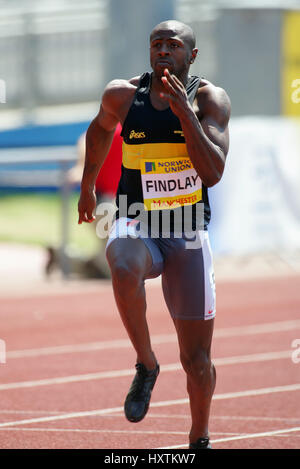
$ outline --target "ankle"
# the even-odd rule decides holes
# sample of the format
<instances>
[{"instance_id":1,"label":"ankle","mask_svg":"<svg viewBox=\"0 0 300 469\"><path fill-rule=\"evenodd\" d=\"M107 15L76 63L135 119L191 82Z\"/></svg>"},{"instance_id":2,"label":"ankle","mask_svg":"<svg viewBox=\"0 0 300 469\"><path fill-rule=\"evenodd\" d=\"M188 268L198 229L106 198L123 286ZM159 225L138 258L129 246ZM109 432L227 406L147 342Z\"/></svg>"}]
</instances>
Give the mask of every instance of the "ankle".
<instances>
[{"instance_id":1,"label":"ankle","mask_svg":"<svg viewBox=\"0 0 300 469\"><path fill-rule=\"evenodd\" d=\"M209 435L208 431L200 432L193 432L191 431L189 435L189 439L190 443L194 443L201 439L205 440L205 439L209 440Z\"/></svg>"},{"instance_id":2,"label":"ankle","mask_svg":"<svg viewBox=\"0 0 300 469\"><path fill-rule=\"evenodd\" d=\"M157 363L158 363L155 356L153 352L151 352L150 355L144 356L138 356L137 359L137 363L141 363L146 367L148 371L152 371L153 370L157 367Z\"/></svg>"}]
</instances>

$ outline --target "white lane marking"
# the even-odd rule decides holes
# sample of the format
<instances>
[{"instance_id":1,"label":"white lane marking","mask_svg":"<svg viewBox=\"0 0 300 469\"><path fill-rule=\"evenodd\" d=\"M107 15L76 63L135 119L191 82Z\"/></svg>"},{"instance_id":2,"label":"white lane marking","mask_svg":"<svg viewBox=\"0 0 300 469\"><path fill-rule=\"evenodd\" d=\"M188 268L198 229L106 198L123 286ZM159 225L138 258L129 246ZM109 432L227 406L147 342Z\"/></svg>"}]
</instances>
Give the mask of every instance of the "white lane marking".
<instances>
[{"instance_id":1,"label":"white lane marking","mask_svg":"<svg viewBox=\"0 0 300 469\"><path fill-rule=\"evenodd\" d=\"M228 399L235 398L244 397L257 396L282 392L288 392L299 391L300 389L300 383L295 384L291 385L286 385L270 387L251 390L242 391L229 393L224 393L215 395L213 399L218 400Z\"/></svg>"},{"instance_id":2,"label":"white lane marking","mask_svg":"<svg viewBox=\"0 0 300 469\"><path fill-rule=\"evenodd\" d=\"M123 409L123 405L122 407L118 407L102 409L87 411L72 412L54 416L42 417L8 422L0 423L0 428L13 426L20 425L25 425L35 423L48 422L71 419L74 418L81 418L95 416L99 416L116 412L121 412Z\"/></svg>"},{"instance_id":3,"label":"white lane marking","mask_svg":"<svg viewBox=\"0 0 300 469\"><path fill-rule=\"evenodd\" d=\"M113 433L118 434L116 433L123 434L150 434L148 435L163 434L186 435L186 432L180 431L171 431L141 430L132 430L134 431L126 430L99 429L76 429L71 428L67 429L59 428L23 428L14 427L10 428L0 428L0 431L17 431L48 432L62 432L69 433L67 432L82 433ZM227 435L237 435L237 433L232 433ZM226 435L226 433L223 434Z\"/></svg>"},{"instance_id":4,"label":"white lane marking","mask_svg":"<svg viewBox=\"0 0 300 469\"><path fill-rule=\"evenodd\" d=\"M275 422L300 424L300 418L289 418L273 417L251 416L233 416L235 415L221 416L211 415L210 420L227 420L250 421ZM173 414L175 413L169 414L155 413L148 411L147 418L173 419L191 419L190 414ZM115 417L120 416L124 414L114 414Z\"/></svg>"},{"instance_id":5,"label":"white lane marking","mask_svg":"<svg viewBox=\"0 0 300 469\"><path fill-rule=\"evenodd\" d=\"M116 340L104 341L57 346L32 349L6 351L6 356L7 360L21 358L43 356L70 353L77 353L124 348L128 348L132 347L131 342L127 339L118 339ZM258 324L254 325L228 328L216 329L214 333L214 338L221 338L261 334L294 330L300 328L300 320L293 320L289 321L282 321L271 323ZM176 334L161 334L152 336L152 344L157 345L177 342L177 338Z\"/></svg>"},{"instance_id":6,"label":"white lane marking","mask_svg":"<svg viewBox=\"0 0 300 469\"><path fill-rule=\"evenodd\" d=\"M118 407L92 410L88 411L82 411L66 413L61 415L43 417L0 423L0 428L31 424L35 423L48 422L71 419L74 418L80 418L105 415L123 411L123 407ZM212 400L221 400L253 396L257 396L275 393L296 391L300 390L300 383L296 384L256 389L236 392L219 394L214 395ZM161 401L151 403L151 408L158 408L168 406L186 404L190 401L187 398L180 399Z\"/></svg>"},{"instance_id":7,"label":"white lane marking","mask_svg":"<svg viewBox=\"0 0 300 469\"><path fill-rule=\"evenodd\" d=\"M30 388L44 386L63 384L113 378L118 378L126 376L130 376L134 374L134 368L129 369L106 371L92 373L64 376L66 377L57 377L38 380L32 380L20 382L5 383L0 385L0 391L4 391L12 389ZM279 351L256 354L228 357L213 359L214 364L219 367L222 366L244 363L251 363L284 359L291 358L291 350ZM173 371L182 370L182 366L179 362L173 364L161 365L161 372L171 372Z\"/></svg>"},{"instance_id":8,"label":"white lane marking","mask_svg":"<svg viewBox=\"0 0 300 469\"><path fill-rule=\"evenodd\" d=\"M102 379L115 378L132 375L134 373L132 369L126 369L122 370L118 370L102 372L91 373L79 375L72 375L68 376L37 380L20 382L10 383L0 385L0 391L4 391L13 389L30 388L53 385L64 384Z\"/></svg>"},{"instance_id":9,"label":"white lane marking","mask_svg":"<svg viewBox=\"0 0 300 469\"><path fill-rule=\"evenodd\" d=\"M65 414L65 411L59 411L39 410L14 410L4 409L0 409L0 414L18 414L40 415L45 415L49 414L49 415Z\"/></svg>"},{"instance_id":10,"label":"white lane marking","mask_svg":"<svg viewBox=\"0 0 300 469\"><path fill-rule=\"evenodd\" d=\"M294 423L300 424L300 418L265 417L259 416L236 416L232 415L224 416L220 416L212 415L210 420L229 420L252 421ZM65 411L33 410L22 410L0 409L0 414L5 415L5 414L10 415L52 415L65 414ZM149 411L147 415L147 419L152 418L180 420L190 420L190 414L175 414L173 413L169 414L155 413ZM103 417L110 418L117 418L125 416L123 412L117 413L109 415L103 415Z\"/></svg>"},{"instance_id":11,"label":"white lane marking","mask_svg":"<svg viewBox=\"0 0 300 469\"><path fill-rule=\"evenodd\" d=\"M11 359L43 356L60 354L89 352L93 351L126 348L133 347L129 339L117 339L115 340L94 342L79 344L75 344L58 346L39 348L35 349L15 350L7 352L7 359ZM176 341L176 334L162 334L152 336L152 343L156 345L167 343L172 343Z\"/></svg>"},{"instance_id":12,"label":"white lane marking","mask_svg":"<svg viewBox=\"0 0 300 469\"><path fill-rule=\"evenodd\" d=\"M216 329L214 336L217 337L228 337L252 335L269 333L278 332L288 331L300 328L300 320L290 320L288 321L282 321L267 323L257 324L239 327Z\"/></svg>"},{"instance_id":13,"label":"white lane marking","mask_svg":"<svg viewBox=\"0 0 300 469\"><path fill-rule=\"evenodd\" d=\"M272 417L252 416L211 416L212 419L223 420L228 420L233 421L231 420L250 421L273 422L291 423L295 423L300 424L300 418L292 418Z\"/></svg>"},{"instance_id":14,"label":"white lane marking","mask_svg":"<svg viewBox=\"0 0 300 469\"><path fill-rule=\"evenodd\" d=\"M94 429L60 428L44 428L40 427L36 428L23 428L13 427L11 428L0 428L0 431L9 431L46 432L62 432L69 433L73 432L82 433L103 433L138 434L148 434L150 435L161 434L187 435L187 431L173 431L167 430L163 431L151 430L123 430L101 429ZM213 432L212 435L218 435L237 436L241 433L226 432Z\"/></svg>"},{"instance_id":15,"label":"white lane marking","mask_svg":"<svg viewBox=\"0 0 300 469\"><path fill-rule=\"evenodd\" d=\"M295 428L282 429L266 432L247 434L225 438L218 439L214 440L211 440L212 445L213 444L230 441L236 441L244 439L262 438L266 437L277 436L289 433L298 432L300 432L300 427L293 427ZM177 445L165 447L155 448L158 449L168 449L183 448L189 446L186 444L182 445Z\"/></svg>"},{"instance_id":16,"label":"white lane marking","mask_svg":"<svg viewBox=\"0 0 300 469\"><path fill-rule=\"evenodd\" d=\"M244 397L257 396L276 393L283 392L291 392L300 390L300 383L295 384L271 387L257 389L226 393L216 394L213 396L213 400L223 400ZM161 407L174 405L189 404L189 398L183 398L179 399L164 401L157 402L151 404L151 407Z\"/></svg>"}]
</instances>

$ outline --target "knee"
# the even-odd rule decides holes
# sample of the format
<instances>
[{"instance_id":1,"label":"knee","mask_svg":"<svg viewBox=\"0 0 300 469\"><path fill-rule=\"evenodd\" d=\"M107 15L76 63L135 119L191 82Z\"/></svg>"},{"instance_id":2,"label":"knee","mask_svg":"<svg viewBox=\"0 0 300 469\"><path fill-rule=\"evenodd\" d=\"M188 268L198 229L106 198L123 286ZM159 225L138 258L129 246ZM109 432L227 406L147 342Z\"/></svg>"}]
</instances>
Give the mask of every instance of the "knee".
<instances>
[{"instance_id":1,"label":"knee","mask_svg":"<svg viewBox=\"0 0 300 469\"><path fill-rule=\"evenodd\" d=\"M118 287L123 289L125 292L129 293L143 282L143 273L141 268L138 263L133 260L120 259L110 260L108 259L112 276L112 280L117 283Z\"/></svg>"},{"instance_id":2,"label":"knee","mask_svg":"<svg viewBox=\"0 0 300 469\"><path fill-rule=\"evenodd\" d=\"M197 384L202 385L206 381L208 376L214 368L210 358L206 351L199 350L195 353L191 354L181 353L180 357L183 368L187 375L187 377Z\"/></svg>"}]
</instances>

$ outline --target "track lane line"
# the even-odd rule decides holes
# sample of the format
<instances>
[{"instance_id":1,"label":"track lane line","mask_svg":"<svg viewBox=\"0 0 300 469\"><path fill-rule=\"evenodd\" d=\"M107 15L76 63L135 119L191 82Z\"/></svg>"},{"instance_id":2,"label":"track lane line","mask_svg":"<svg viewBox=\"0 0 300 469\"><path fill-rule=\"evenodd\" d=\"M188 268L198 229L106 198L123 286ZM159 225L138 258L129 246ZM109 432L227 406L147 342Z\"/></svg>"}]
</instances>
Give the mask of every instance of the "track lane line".
<instances>
[{"instance_id":1,"label":"track lane line","mask_svg":"<svg viewBox=\"0 0 300 469\"><path fill-rule=\"evenodd\" d=\"M245 434L237 436L218 439L215 440L211 440L212 445L213 444L230 441L236 441L246 439L261 438L273 436L280 436L288 433L299 432L300 432L300 427L294 427L292 428L275 430L273 431L257 433L249 434ZM177 445L165 447L155 448L158 449L171 449L188 447L188 443L183 445Z\"/></svg>"},{"instance_id":2,"label":"track lane line","mask_svg":"<svg viewBox=\"0 0 300 469\"><path fill-rule=\"evenodd\" d=\"M32 349L28 349L7 351L6 355L7 359L15 359L20 358L33 357L71 353L79 353L103 350L107 350L125 348L130 348L132 345L129 339L114 339L116 340L94 342L79 344L63 345L59 346L47 347ZM154 335L152 341L154 345L172 343L177 340L175 334L163 334L159 335Z\"/></svg>"},{"instance_id":3,"label":"track lane line","mask_svg":"<svg viewBox=\"0 0 300 469\"><path fill-rule=\"evenodd\" d=\"M35 423L49 422L94 416L98 416L112 414L116 412L123 412L123 406L93 410L87 411L82 411L66 413L61 415L34 418L0 423L0 428L17 426L20 425L27 425ZM300 383L296 383L296 384L256 389L235 392L218 394L213 396L213 400L222 400L270 394L282 392L291 392L300 390ZM151 403L151 408L158 408L168 406L187 404L189 403L188 398L183 398L181 399L160 401Z\"/></svg>"},{"instance_id":4,"label":"track lane line","mask_svg":"<svg viewBox=\"0 0 300 469\"><path fill-rule=\"evenodd\" d=\"M31 349L15 350L8 351L7 349L6 356L8 360L12 359L43 356L70 353L80 353L101 350L106 350L133 347L129 339L116 339L116 340L92 342L88 343L56 346ZM221 338L261 334L287 331L300 329L300 320L293 320L289 321L282 321L270 323L257 324L248 326L237 327L216 329L214 333L214 338ZM156 335L153 335L151 340L154 345L157 345L177 342L177 338L176 334L160 334Z\"/></svg>"},{"instance_id":5,"label":"track lane line","mask_svg":"<svg viewBox=\"0 0 300 469\"><path fill-rule=\"evenodd\" d=\"M0 391L4 391L13 389L30 388L71 383L88 381L124 377L133 375L136 371L132 368L129 369L106 371L91 373L65 376L61 377L48 378L39 380L32 380L19 382L5 383L0 385ZM230 365L271 361L291 358L293 350L288 350L284 351L280 351L246 355L218 358L212 359L216 367ZM180 362L171 364L161 365L161 372L169 372L182 370L182 366Z\"/></svg>"},{"instance_id":6,"label":"track lane line","mask_svg":"<svg viewBox=\"0 0 300 469\"><path fill-rule=\"evenodd\" d=\"M295 423L300 425L300 418L269 417L255 416L235 416L231 415L225 416L220 416L212 415L211 420L225 420L251 421L272 422L291 423ZM33 415L39 415L43 416L65 414L65 411L33 410L10 410L0 409L0 415ZM147 419L152 418L180 420L190 420L190 414L168 414L156 413L149 411L147 414ZM102 417L113 418L117 418L125 416L123 412L116 413L104 416Z\"/></svg>"},{"instance_id":7,"label":"track lane line","mask_svg":"<svg viewBox=\"0 0 300 469\"><path fill-rule=\"evenodd\" d=\"M168 434L179 435L185 435L186 437L187 431L174 431L164 430L166 431L158 430L122 430L100 429L95 429L61 428L23 428L14 427L12 428L8 428L0 429L0 431L9 431L40 432L62 432L69 433L73 432L82 433L96 433L134 434L147 434L152 435L159 434L170 435ZM214 435L239 436L241 433L227 432L213 432L210 434Z\"/></svg>"},{"instance_id":8,"label":"track lane line","mask_svg":"<svg viewBox=\"0 0 300 469\"><path fill-rule=\"evenodd\" d=\"M150 434L148 435L163 434L186 435L186 432L180 431L171 431L141 430L122 430L100 429L87 429L67 428L63 429L59 428L23 428L14 427L10 428L0 428L0 431L6 431L11 430L9 431L45 432L55 432L72 433L70 432L79 433L105 433L110 434L108 433L121 434ZM228 435L238 435L235 433L228 433ZM226 433L220 432L218 433L226 435Z\"/></svg>"}]
</instances>

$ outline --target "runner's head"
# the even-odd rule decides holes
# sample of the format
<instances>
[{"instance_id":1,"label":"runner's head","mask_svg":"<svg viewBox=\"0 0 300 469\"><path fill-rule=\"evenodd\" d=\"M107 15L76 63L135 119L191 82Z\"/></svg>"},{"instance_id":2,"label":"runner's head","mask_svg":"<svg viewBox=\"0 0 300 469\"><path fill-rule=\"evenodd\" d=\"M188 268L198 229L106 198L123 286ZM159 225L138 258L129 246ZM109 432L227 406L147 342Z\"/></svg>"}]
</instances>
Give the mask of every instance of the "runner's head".
<instances>
[{"instance_id":1,"label":"runner's head","mask_svg":"<svg viewBox=\"0 0 300 469\"><path fill-rule=\"evenodd\" d=\"M193 30L187 25L178 21L170 20L161 23L156 26L151 33L150 38L150 63L155 75L162 76L164 68L168 68L170 72L174 74L179 78L185 78L188 73L190 65L194 62L198 51L195 47L195 36Z\"/></svg>"}]
</instances>

